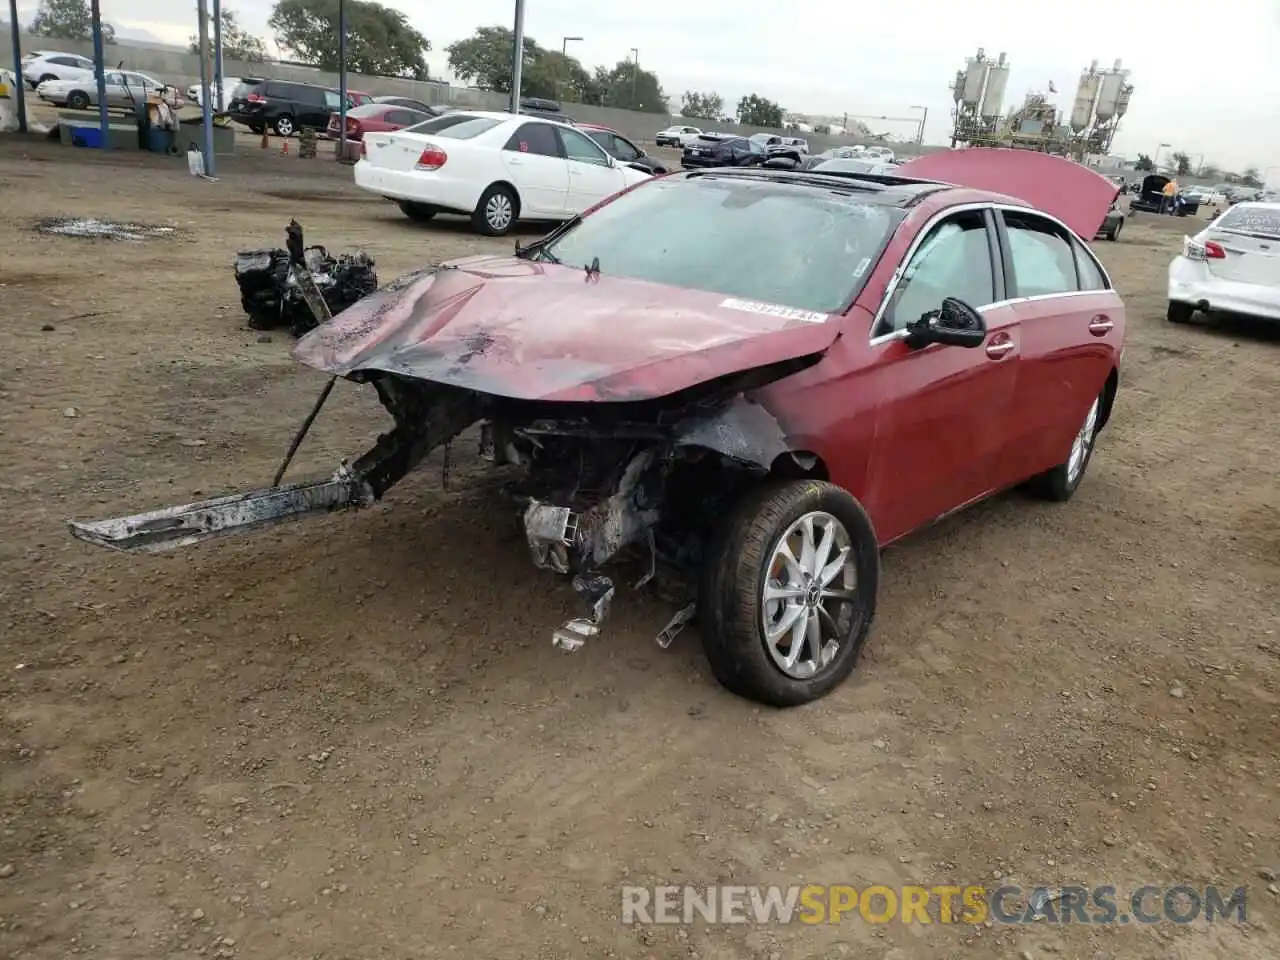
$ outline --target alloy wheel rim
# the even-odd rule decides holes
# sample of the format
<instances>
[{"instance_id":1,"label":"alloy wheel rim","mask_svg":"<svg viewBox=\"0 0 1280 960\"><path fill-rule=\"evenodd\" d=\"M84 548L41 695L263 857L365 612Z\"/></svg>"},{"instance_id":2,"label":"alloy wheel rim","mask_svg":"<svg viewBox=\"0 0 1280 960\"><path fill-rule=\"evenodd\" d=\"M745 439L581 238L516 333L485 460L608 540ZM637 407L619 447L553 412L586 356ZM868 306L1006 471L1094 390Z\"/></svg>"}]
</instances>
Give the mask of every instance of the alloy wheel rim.
<instances>
[{"instance_id":1,"label":"alloy wheel rim","mask_svg":"<svg viewBox=\"0 0 1280 960\"><path fill-rule=\"evenodd\" d=\"M1073 483L1077 481L1083 469L1093 442L1099 406L1099 399L1095 398L1084 421L1073 442L1068 463L1068 480Z\"/></svg>"},{"instance_id":2,"label":"alloy wheel rim","mask_svg":"<svg viewBox=\"0 0 1280 960\"><path fill-rule=\"evenodd\" d=\"M512 210L510 202L506 195L499 193L490 198L486 206L486 218L490 226L496 230L502 230L509 226L512 218Z\"/></svg>"},{"instance_id":3,"label":"alloy wheel rim","mask_svg":"<svg viewBox=\"0 0 1280 960\"><path fill-rule=\"evenodd\" d=\"M851 635L857 597L857 577L850 537L842 522L827 512L808 512L791 524L776 543L769 560L761 596L762 625L765 645L777 669L792 679L811 679L832 664L845 638Z\"/></svg>"}]
</instances>

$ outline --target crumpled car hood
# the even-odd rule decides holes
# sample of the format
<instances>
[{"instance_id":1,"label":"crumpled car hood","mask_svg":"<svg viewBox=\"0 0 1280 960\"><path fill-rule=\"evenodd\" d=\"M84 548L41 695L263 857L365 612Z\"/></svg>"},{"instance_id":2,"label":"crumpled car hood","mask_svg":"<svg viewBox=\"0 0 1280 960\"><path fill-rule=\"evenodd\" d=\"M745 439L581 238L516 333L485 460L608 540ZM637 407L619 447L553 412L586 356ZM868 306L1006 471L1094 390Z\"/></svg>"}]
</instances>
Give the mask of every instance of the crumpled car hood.
<instances>
[{"instance_id":1,"label":"crumpled car hood","mask_svg":"<svg viewBox=\"0 0 1280 960\"><path fill-rule=\"evenodd\" d=\"M515 399L623 402L661 397L728 374L821 353L833 343L840 331L839 317L640 281L587 273L582 269L509 257L475 257L404 277L368 296L300 339L293 354L301 363L344 377L364 371L384 371Z\"/></svg>"},{"instance_id":2,"label":"crumpled car hood","mask_svg":"<svg viewBox=\"0 0 1280 960\"><path fill-rule=\"evenodd\" d=\"M901 176L938 180L985 191L1000 193L1020 200L1059 219L1085 240L1093 239L1119 192L1117 185L1107 177L1071 160L1028 150L1000 148L967 148L926 154L903 163L897 170Z\"/></svg>"}]
</instances>

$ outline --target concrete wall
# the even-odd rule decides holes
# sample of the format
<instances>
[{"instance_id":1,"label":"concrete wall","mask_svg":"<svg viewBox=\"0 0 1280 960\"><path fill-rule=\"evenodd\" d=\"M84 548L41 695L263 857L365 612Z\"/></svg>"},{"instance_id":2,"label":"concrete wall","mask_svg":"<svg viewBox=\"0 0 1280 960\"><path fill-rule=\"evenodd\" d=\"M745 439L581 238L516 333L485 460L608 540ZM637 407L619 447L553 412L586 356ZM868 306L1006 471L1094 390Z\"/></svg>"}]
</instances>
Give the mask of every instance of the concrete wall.
<instances>
[{"instance_id":1,"label":"concrete wall","mask_svg":"<svg viewBox=\"0 0 1280 960\"><path fill-rule=\"evenodd\" d=\"M199 58L180 49L124 40L106 45L104 60L109 69L122 62L124 68L142 71L183 89L199 80ZM348 74L348 87L375 95L402 95L433 104L501 110L507 107L506 95L437 83ZM566 102L561 107L574 119L606 125L635 140L650 141L655 133L673 123L670 115L637 112ZM253 76L304 81L337 87L338 76L314 69L276 64L247 64L230 61L224 62L224 76ZM21 35L23 52L39 49L56 49L92 57L92 44L87 41L64 41ZM876 142L854 138L807 134L808 141L814 153L832 146ZM705 128L746 135L758 132L784 133L778 130L707 122ZM889 146L901 155L911 155L943 148L894 143ZM0 25L0 48L6 56L11 47L8 25Z\"/></svg>"}]
</instances>

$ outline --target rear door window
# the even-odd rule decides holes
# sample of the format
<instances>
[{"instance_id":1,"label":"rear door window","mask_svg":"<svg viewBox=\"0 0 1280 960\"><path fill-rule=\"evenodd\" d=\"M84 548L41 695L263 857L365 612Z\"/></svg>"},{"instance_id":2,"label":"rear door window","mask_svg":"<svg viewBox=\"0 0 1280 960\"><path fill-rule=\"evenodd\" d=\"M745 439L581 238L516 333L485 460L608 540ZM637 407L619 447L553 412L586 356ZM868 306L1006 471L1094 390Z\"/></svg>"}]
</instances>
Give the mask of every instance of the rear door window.
<instances>
[{"instance_id":1,"label":"rear door window","mask_svg":"<svg viewBox=\"0 0 1280 960\"><path fill-rule=\"evenodd\" d=\"M1104 290L1109 289L1109 285L1103 272L1083 243L1073 237L1071 241L1075 257L1079 280L1079 290Z\"/></svg>"},{"instance_id":2,"label":"rear door window","mask_svg":"<svg viewBox=\"0 0 1280 960\"><path fill-rule=\"evenodd\" d=\"M1064 230L1053 222L1033 213L1024 212L1002 211L1009 241L1013 272L1013 287L1011 295L1017 297L1044 296L1079 291L1075 259L1070 240Z\"/></svg>"},{"instance_id":3,"label":"rear door window","mask_svg":"<svg viewBox=\"0 0 1280 960\"><path fill-rule=\"evenodd\" d=\"M561 147L554 128L545 123L529 122L523 124L511 135L504 149L511 151L558 158L562 156Z\"/></svg>"}]
</instances>

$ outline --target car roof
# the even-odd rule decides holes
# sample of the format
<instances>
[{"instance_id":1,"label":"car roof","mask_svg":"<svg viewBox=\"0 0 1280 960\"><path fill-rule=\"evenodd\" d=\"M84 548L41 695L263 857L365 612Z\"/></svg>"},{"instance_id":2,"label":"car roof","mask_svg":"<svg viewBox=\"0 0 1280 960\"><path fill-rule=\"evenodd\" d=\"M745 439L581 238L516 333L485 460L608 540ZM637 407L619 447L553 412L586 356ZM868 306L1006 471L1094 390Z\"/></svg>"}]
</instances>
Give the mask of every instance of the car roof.
<instances>
[{"instance_id":1,"label":"car roof","mask_svg":"<svg viewBox=\"0 0 1280 960\"><path fill-rule=\"evenodd\" d=\"M734 167L687 171L673 175L689 179L712 177L760 182L764 181L829 190L834 188L858 193L861 200L875 204L899 207L913 206L925 197L951 190L962 191L971 196L977 195L988 202L1028 207L1025 202L1013 198L936 181L888 175L858 174L839 171L826 172Z\"/></svg>"},{"instance_id":2,"label":"car roof","mask_svg":"<svg viewBox=\"0 0 1280 960\"><path fill-rule=\"evenodd\" d=\"M529 119L564 126L571 129L575 129L575 124L569 122L565 119L558 119L554 116L537 111L514 114L504 111L474 110L463 108L456 108L450 115L464 114L468 116L485 119L491 119L504 122Z\"/></svg>"}]
</instances>

